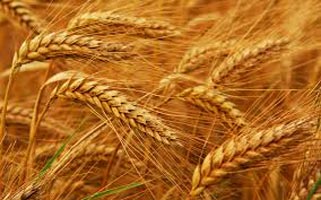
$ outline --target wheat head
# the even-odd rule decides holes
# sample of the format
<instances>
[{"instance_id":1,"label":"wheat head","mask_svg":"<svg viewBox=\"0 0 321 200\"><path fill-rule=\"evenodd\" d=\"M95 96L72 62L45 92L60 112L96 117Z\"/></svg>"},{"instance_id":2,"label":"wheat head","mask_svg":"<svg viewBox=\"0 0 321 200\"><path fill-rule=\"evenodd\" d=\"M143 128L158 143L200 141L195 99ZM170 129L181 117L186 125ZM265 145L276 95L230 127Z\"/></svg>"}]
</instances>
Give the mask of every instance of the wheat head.
<instances>
[{"instance_id":1,"label":"wheat head","mask_svg":"<svg viewBox=\"0 0 321 200\"><path fill-rule=\"evenodd\" d=\"M81 32L85 34L102 34L106 35L111 34L122 34L135 35L143 37L152 38L166 38L180 35L181 33L178 28L166 22L153 20L137 17L115 14L111 12L94 12L90 13L86 13L76 17L70 21L68 26L69 30L78 29L77 32Z\"/></svg>"},{"instance_id":2,"label":"wheat head","mask_svg":"<svg viewBox=\"0 0 321 200\"><path fill-rule=\"evenodd\" d=\"M119 119L130 127L155 139L155 140L165 144L172 144L181 145L175 132L164 124L159 118L153 115L148 111L138 106L133 102L128 101L125 95L121 94L119 91L111 89L109 86L102 84L94 80L90 80L86 78L80 78L73 80L69 80L58 87L52 92L52 97L57 97L80 101L81 102L95 106L105 112Z\"/></svg>"},{"instance_id":3,"label":"wheat head","mask_svg":"<svg viewBox=\"0 0 321 200\"><path fill-rule=\"evenodd\" d=\"M190 193L191 196L195 196L201 193L208 186L219 183L223 178L229 175L233 172L245 167L249 167L250 164L256 164L265 159L272 156L278 156L282 148L287 148L294 147L302 141L312 135L311 128L316 126L315 121L297 120L286 124L282 124L260 131L250 131L249 134L237 136L234 138L230 138L217 148L210 152L203 161L201 165L197 166L194 172L192 180L192 189Z\"/></svg>"},{"instance_id":4,"label":"wheat head","mask_svg":"<svg viewBox=\"0 0 321 200\"><path fill-rule=\"evenodd\" d=\"M43 33L45 29L43 24L41 20L31 11L29 7L25 2L17 0L1 0L0 3L0 9L5 13L11 18L18 22L21 26L37 34Z\"/></svg>"}]
</instances>

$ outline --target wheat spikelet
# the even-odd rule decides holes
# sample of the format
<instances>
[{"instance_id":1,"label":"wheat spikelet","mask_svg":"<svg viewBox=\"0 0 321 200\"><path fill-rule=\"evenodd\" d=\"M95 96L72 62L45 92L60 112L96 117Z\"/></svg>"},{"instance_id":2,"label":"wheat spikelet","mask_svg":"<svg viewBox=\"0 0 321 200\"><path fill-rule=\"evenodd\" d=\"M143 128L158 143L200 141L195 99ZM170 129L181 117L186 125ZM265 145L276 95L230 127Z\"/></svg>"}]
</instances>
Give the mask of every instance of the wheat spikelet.
<instances>
[{"instance_id":1,"label":"wheat spikelet","mask_svg":"<svg viewBox=\"0 0 321 200\"><path fill-rule=\"evenodd\" d=\"M284 48L290 42L288 38L282 38L278 39L268 39L263 41L259 43L255 46L242 49L238 51L226 59L221 65L214 69L208 82L214 84L221 84L225 83L228 78L240 73L240 71L267 61L274 55L280 56L280 53Z\"/></svg>"},{"instance_id":2,"label":"wheat spikelet","mask_svg":"<svg viewBox=\"0 0 321 200\"><path fill-rule=\"evenodd\" d=\"M131 55L132 46L127 44L119 43L107 43L92 37L88 37L83 35L71 35L66 32L55 32L48 34L42 34L37 36L30 40L26 40L21 46L19 50L16 52L14 60L12 65L20 65L28 63L35 61L43 61L56 58L75 58L96 59L105 61L112 60L120 60L126 58Z\"/></svg>"},{"instance_id":3,"label":"wheat spikelet","mask_svg":"<svg viewBox=\"0 0 321 200\"><path fill-rule=\"evenodd\" d=\"M179 30L174 26L166 22L160 21L151 20L143 18L121 15L110 12L93 12L91 13L86 13L76 17L70 21L68 26L70 30L74 29L78 32L79 31L88 34L124 34L135 35L143 37L156 38L163 38L176 36L181 34Z\"/></svg>"},{"instance_id":4,"label":"wheat spikelet","mask_svg":"<svg viewBox=\"0 0 321 200\"><path fill-rule=\"evenodd\" d=\"M162 143L167 144L176 144L181 145L174 131L162 123L161 120L144 109L127 100L125 96L118 91L114 90L107 86L93 80L91 81L85 78L79 78L74 80L70 80L64 83L53 91L52 96L60 97L79 101L84 103L88 103L92 105L96 106L101 109L105 112L119 119L128 125L132 128L152 137L156 140Z\"/></svg>"},{"instance_id":5,"label":"wheat spikelet","mask_svg":"<svg viewBox=\"0 0 321 200\"><path fill-rule=\"evenodd\" d=\"M183 100L191 103L209 112L220 115L222 119L229 123L234 124L241 127L247 124L241 111L236 108L235 104L229 101L225 95L217 90L204 85L200 85L195 87L185 89L184 91L178 94L178 97Z\"/></svg>"},{"instance_id":6,"label":"wheat spikelet","mask_svg":"<svg viewBox=\"0 0 321 200\"><path fill-rule=\"evenodd\" d=\"M40 19L35 15L33 13L30 9L27 4L21 1L17 0L1 0L0 3L0 9L10 17L16 20L20 24L24 27L31 31L32 31L36 34L39 34L43 32L44 28Z\"/></svg>"},{"instance_id":7,"label":"wheat spikelet","mask_svg":"<svg viewBox=\"0 0 321 200\"><path fill-rule=\"evenodd\" d=\"M197 166L194 172L192 180L192 189L190 193L191 196L195 196L201 193L208 186L219 183L222 179L227 176L232 172L238 170L246 165L247 168L249 164L256 164L269 156L277 155L283 147L288 148L293 145L293 147L299 143L302 140L312 135L311 127L315 127L315 122L304 120L298 120L285 124L278 125L268 129L255 132L252 130L249 134L237 136L238 137L229 139L216 149L210 152L206 157L201 165Z\"/></svg>"}]
</instances>

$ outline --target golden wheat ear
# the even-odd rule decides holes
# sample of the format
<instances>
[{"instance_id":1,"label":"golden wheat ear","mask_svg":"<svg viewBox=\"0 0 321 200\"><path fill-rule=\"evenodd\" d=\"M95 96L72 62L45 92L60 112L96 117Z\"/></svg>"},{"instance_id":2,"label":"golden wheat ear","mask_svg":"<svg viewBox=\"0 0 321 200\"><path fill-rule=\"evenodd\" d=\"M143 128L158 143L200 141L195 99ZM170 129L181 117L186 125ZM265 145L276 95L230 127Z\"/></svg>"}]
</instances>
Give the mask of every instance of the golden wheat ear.
<instances>
[{"instance_id":1,"label":"golden wheat ear","mask_svg":"<svg viewBox=\"0 0 321 200\"><path fill-rule=\"evenodd\" d=\"M76 17L70 21L67 28L71 31L79 32L85 34L100 34L104 35L113 34L117 34L134 35L142 37L151 38L164 38L164 39L176 36L181 35L181 33L178 28L166 22L160 21L151 20L146 18L142 18L130 16L115 14L111 12L94 12L90 13L86 13Z\"/></svg>"},{"instance_id":2,"label":"golden wheat ear","mask_svg":"<svg viewBox=\"0 0 321 200\"><path fill-rule=\"evenodd\" d=\"M0 8L9 18L10 19L17 22L23 27L30 31L34 32L35 34L39 34L43 32L44 32L45 28L43 24L42 20L33 13L29 7L28 4L23 2L24 1L16 0L0 0Z\"/></svg>"},{"instance_id":3,"label":"golden wheat ear","mask_svg":"<svg viewBox=\"0 0 321 200\"><path fill-rule=\"evenodd\" d=\"M91 105L105 113L117 119L126 124L138 133L142 133L153 138L157 141L169 145L177 145L182 146L182 145L175 131L163 123L161 119L151 113L147 110L139 106L134 102L128 101L126 96L120 92L111 88L110 86L97 81L92 77L82 74L77 74L76 76L72 76L66 81L62 83L53 90L51 94L51 98L63 98L69 100L78 101L82 103ZM62 79L56 77L62 76L60 75L66 73L65 72L56 75L48 80L47 84Z\"/></svg>"},{"instance_id":4,"label":"golden wheat ear","mask_svg":"<svg viewBox=\"0 0 321 200\"><path fill-rule=\"evenodd\" d=\"M209 65L213 60L222 58L227 56L231 50L232 45L237 41L233 40L229 40L227 41L217 42L213 42L209 44L204 45L196 46L187 51L178 65L174 69L173 73L167 76L160 80L159 85L160 88L165 91L169 89L171 85L175 83L175 80L180 79L186 77L185 74L190 73L202 67L209 67Z\"/></svg>"},{"instance_id":5,"label":"golden wheat ear","mask_svg":"<svg viewBox=\"0 0 321 200\"><path fill-rule=\"evenodd\" d=\"M197 166L194 172L192 180L192 189L190 193L191 196L195 196L201 194L204 190L206 188L212 185L217 184L224 178L236 171L243 168L249 168L252 164L257 164L265 159L277 156L280 156L282 148L294 148L304 140L306 140L313 135L313 129L316 125L315 121L304 119L300 119L289 123L279 125L260 131L250 131L249 134L237 136L234 138L230 138L217 148L209 153L205 158L201 165Z\"/></svg>"},{"instance_id":6,"label":"golden wheat ear","mask_svg":"<svg viewBox=\"0 0 321 200\"><path fill-rule=\"evenodd\" d=\"M31 122L33 113L32 109L17 105L8 105L6 119L9 124L18 124L25 125L29 126ZM40 123L40 128L42 128L51 131L52 134L56 134L62 136L66 136L66 133L68 133L69 129L68 127L62 125L56 121L50 118L45 118L41 124ZM0 112L2 110L1 106L0 108Z\"/></svg>"},{"instance_id":7,"label":"golden wheat ear","mask_svg":"<svg viewBox=\"0 0 321 200\"><path fill-rule=\"evenodd\" d=\"M318 165L314 165L314 167L310 170L303 169L303 170L308 173L303 173L299 174L299 177L295 177L297 178L292 181L296 181L293 186L291 193L289 195L289 200L306 199L308 198L310 192L313 191L309 198L312 199L318 199L321 197L321 193L320 190L314 190L313 192L314 188L319 180L320 182L321 174L320 168ZM311 169L311 166L306 166L306 167Z\"/></svg>"},{"instance_id":8,"label":"golden wheat ear","mask_svg":"<svg viewBox=\"0 0 321 200\"><path fill-rule=\"evenodd\" d=\"M93 143L88 145L81 149L73 159L72 163L67 166L68 171L72 171L87 163L94 163L104 161L110 161L114 153L116 153L115 157L127 156L124 151L111 146L107 144L99 144ZM36 162L40 163L50 158L54 155L61 145L62 144L54 144L50 145L42 146L36 149L35 158ZM126 162L121 163L129 169L132 163L135 167L142 168L146 165L142 162L133 158L128 158ZM59 162L59 159L56 161Z\"/></svg>"},{"instance_id":9,"label":"golden wheat ear","mask_svg":"<svg viewBox=\"0 0 321 200\"><path fill-rule=\"evenodd\" d=\"M216 42L212 42L209 44L201 46L197 46L192 48L186 52L186 53L183 57L180 63L174 70L175 73L188 73L193 71L199 68L200 67L204 67L203 65L207 63L207 62L211 62L213 59L227 56L231 50L232 45L236 43L236 41L234 40L227 40L229 41Z\"/></svg>"},{"instance_id":10,"label":"golden wheat ear","mask_svg":"<svg viewBox=\"0 0 321 200\"><path fill-rule=\"evenodd\" d=\"M117 42L105 42L100 40L93 37L89 37L84 35L77 35L71 34L67 32L54 32L52 33L39 35L29 40L26 40L21 46L17 52L13 61L13 65L19 66L35 61L45 61L51 59L61 58L68 59L89 59L105 61L118 61L128 57L132 56L132 52L133 48L130 44L126 44Z\"/></svg>"},{"instance_id":11,"label":"golden wheat ear","mask_svg":"<svg viewBox=\"0 0 321 200\"><path fill-rule=\"evenodd\" d=\"M205 85L200 85L195 87L185 89L185 90L177 95L181 100L186 101L202 109L211 113L219 115L226 123L233 125L237 125L239 127L244 127L247 123L244 117L244 115L241 111L237 109L236 105L228 100L226 95L217 90L212 88Z\"/></svg>"},{"instance_id":12,"label":"golden wheat ear","mask_svg":"<svg viewBox=\"0 0 321 200\"><path fill-rule=\"evenodd\" d=\"M279 58L287 49L288 44L290 43L290 39L285 37L281 37L278 39L268 39L264 40L257 44L251 47L244 48L236 52L230 56L220 65L214 69L208 81L210 84L219 85L224 85L224 83L227 83L230 78L244 71L249 68L258 66L263 63L273 59Z\"/></svg>"}]
</instances>

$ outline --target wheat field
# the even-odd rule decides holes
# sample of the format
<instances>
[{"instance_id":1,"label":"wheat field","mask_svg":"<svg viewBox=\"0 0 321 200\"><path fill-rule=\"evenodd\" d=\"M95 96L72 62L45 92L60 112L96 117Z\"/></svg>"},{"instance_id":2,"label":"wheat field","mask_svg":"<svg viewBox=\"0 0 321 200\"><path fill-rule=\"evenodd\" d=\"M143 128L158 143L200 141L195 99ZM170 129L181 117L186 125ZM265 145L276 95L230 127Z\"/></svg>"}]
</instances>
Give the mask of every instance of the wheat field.
<instances>
[{"instance_id":1,"label":"wheat field","mask_svg":"<svg viewBox=\"0 0 321 200\"><path fill-rule=\"evenodd\" d=\"M321 103L320 83L321 71L321 2L317 0L0 0L0 85L1 89L0 124L0 198L6 200L65 200L128 199L139 200L312 200L321 199L321 137L320 123Z\"/></svg>"}]
</instances>

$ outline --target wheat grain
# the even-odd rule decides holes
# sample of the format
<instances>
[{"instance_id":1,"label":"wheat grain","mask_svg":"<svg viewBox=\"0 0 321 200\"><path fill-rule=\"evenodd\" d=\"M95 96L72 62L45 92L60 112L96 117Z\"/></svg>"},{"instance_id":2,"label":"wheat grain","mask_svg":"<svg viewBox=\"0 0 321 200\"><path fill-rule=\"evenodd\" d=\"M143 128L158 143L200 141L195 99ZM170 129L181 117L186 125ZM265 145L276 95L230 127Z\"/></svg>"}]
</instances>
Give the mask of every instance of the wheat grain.
<instances>
[{"instance_id":1,"label":"wheat grain","mask_svg":"<svg viewBox=\"0 0 321 200\"><path fill-rule=\"evenodd\" d=\"M88 103L97 107L101 109L105 112L119 119L128 125L132 128L148 135L160 142L166 144L176 144L181 145L174 131L165 125L155 116L151 114L146 110L136 105L132 102L128 101L126 97L118 91L110 89L110 87L100 83L93 80L91 81L85 78L79 78L74 80L70 80L64 83L53 91L52 96L60 97L79 101L87 104Z\"/></svg>"},{"instance_id":2,"label":"wheat grain","mask_svg":"<svg viewBox=\"0 0 321 200\"><path fill-rule=\"evenodd\" d=\"M42 21L32 12L27 4L21 1L17 0L0 0L0 9L5 13L11 18L12 18L24 27L31 31L32 31L36 34L39 34L45 31Z\"/></svg>"},{"instance_id":3,"label":"wheat grain","mask_svg":"<svg viewBox=\"0 0 321 200\"><path fill-rule=\"evenodd\" d=\"M213 70L213 71L208 82L212 84L223 85L228 79L228 78L232 77L249 68L260 64L269 60L274 56L280 56L282 51L286 45L288 45L290 41L288 38L281 38L279 39L268 39L263 41L252 47L245 48L238 51L233 54L226 59L223 63Z\"/></svg>"},{"instance_id":4,"label":"wheat grain","mask_svg":"<svg viewBox=\"0 0 321 200\"><path fill-rule=\"evenodd\" d=\"M252 164L257 164L266 158L280 154L282 148L292 148L298 144L304 139L306 139L312 135L311 127L315 127L315 122L304 120L298 120L285 124L278 125L268 129L255 132L251 131L249 134L237 136L238 137L229 139L220 146L208 154L201 165L197 166L194 172L192 180L192 189L190 193L191 196L195 196L201 193L208 186L219 183L222 179L231 173L244 167L248 168Z\"/></svg>"},{"instance_id":5,"label":"wheat grain","mask_svg":"<svg viewBox=\"0 0 321 200\"><path fill-rule=\"evenodd\" d=\"M177 95L181 99L199 107L207 111L215 114L219 114L224 121L231 124L234 124L241 127L247 124L244 116L241 111L237 109L234 103L230 102L224 94L215 89L209 87L205 85L200 85L195 87L185 89L185 90Z\"/></svg>"},{"instance_id":6,"label":"wheat grain","mask_svg":"<svg viewBox=\"0 0 321 200\"><path fill-rule=\"evenodd\" d=\"M123 15L115 14L111 12L93 12L91 13L86 13L76 17L70 21L68 26L71 31L73 30L79 32L86 34L102 34L106 35L111 34L122 34L135 35L143 37L158 38L164 38L176 36L181 34L179 30L174 26L166 22L160 21L151 20L143 18L129 16Z\"/></svg>"}]
</instances>

